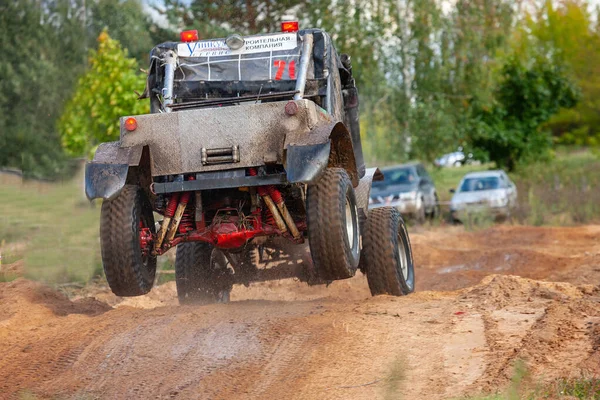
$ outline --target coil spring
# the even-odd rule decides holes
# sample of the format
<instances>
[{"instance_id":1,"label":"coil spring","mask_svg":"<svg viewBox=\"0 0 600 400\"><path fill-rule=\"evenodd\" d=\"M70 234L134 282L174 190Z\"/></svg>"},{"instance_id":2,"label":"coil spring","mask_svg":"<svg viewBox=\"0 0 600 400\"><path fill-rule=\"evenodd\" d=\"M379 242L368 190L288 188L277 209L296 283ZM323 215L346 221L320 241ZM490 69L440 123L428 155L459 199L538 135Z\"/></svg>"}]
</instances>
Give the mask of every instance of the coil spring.
<instances>
[{"instance_id":1,"label":"coil spring","mask_svg":"<svg viewBox=\"0 0 600 400\"><path fill-rule=\"evenodd\" d=\"M265 224L276 227L276 223L275 219L269 209L265 210Z\"/></svg>"},{"instance_id":2,"label":"coil spring","mask_svg":"<svg viewBox=\"0 0 600 400\"><path fill-rule=\"evenodd\" d=\"M194 219L195 219L193 210L188 206L185 210L179 225L179 232L182 233L186 233L189 231L194 230Z\"/></svg>"},{"instance_id":3,"label":"coil spring","mask_svg":"<svg viewBox=\"0 0 600 400\"><path fill-rule=\"evenodd\" d=\"M180 194L178 193L174 193L169 200L168 204L165 211L165 216L169 217L173 217L174 214L179 202Z\"/></svg>"}]
</instances>

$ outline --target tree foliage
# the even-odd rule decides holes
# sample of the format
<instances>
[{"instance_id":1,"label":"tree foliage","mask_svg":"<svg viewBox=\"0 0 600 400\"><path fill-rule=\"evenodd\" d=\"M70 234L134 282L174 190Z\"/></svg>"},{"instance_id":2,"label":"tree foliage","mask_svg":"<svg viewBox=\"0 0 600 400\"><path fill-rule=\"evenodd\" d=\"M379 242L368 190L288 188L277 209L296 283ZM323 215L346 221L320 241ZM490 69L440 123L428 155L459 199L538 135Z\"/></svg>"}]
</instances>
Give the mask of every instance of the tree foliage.
<instances>
[{"instance_id":1,"label":"tree foliage","mask_svg":"<svg viewBox=\"0 0 600 400\"><path fill-rule=\"evenodd\" d=\"M59 178L70 172L72 163L61 147L61 139L56 128L58 119L63 113L66 102L70 99L78 79L85 70L88 62L88 49L96 46L96 37L105 27L126 44L144 65L153 40L166 39L166 32L153 24L143 11L139 0L16 0L0 2L0 48L3 55L0 59L0 166L6 166L20 169L29 177Z\"/></svg>"},{"instance_id":2,"label":"tree foliage","mask_svg":"<svg viewBox=\"0 0 600 400\"><path fill-rule=\"evenodd\" d=\"M80 55L84 46L78 39L84 34L74 2L63 0L49 2L29 0L0 2L0 42L3 55L0 59L0 165L19 168L29 177L58 177L66 172L68 165L67 160L61 149L54 123L60 114L62 106L69 95L78 73L82 69Z\"/></svg>"},{"instance_id":3,"label":"tree foliage","mask_svg":"<svg viewBox=\"0 0 600 400\"><path fill-rule=\"evenodd\" d=\"M130 58L127 51L123 49L117 41L112 39L105 30L98 38L99 45L97 50L91 50L89 63L91 68L80 78L73 97L66 106L65 111L59 122L59 129L63 146L70 154L78 156L85 154L101 142L119 140L119 116L149 113L149 106L147 101L140 101L135 91L142 91L145 85L145 77L136 71L137 62L134 58Z\"/></svg>"},{"instance_id":4,"label":"tree foliage","mask_svg":"<svg viewBox=\"0 0 600 400\"><path fill-rule=\"evenodd\" d=\"M92 45L96 37L98 37L105 29L111 37L120 42L123 47L135 58L146 63L148 62L148 55L155 43L153 43L153 32L157 32L148 16L144 13L140 0L93 0L88 2L86 19L88 35L88 39Z\"/></svg>"},{"instance_id":5,"label":"tree foliage","mask_svg":"<svg viewBox=\"0 0 600 400\"><path fill-rule=\"evenodd\" d=\"M587 7L587 2L576 0L565 0L556 5L552 2L548 1L538 10L537 15L529 17L527 27L532 33L530 40L525 42L527 46L540 49L546 52L554 63L564 65L568 68L569 74L581 90L581 97L577 106L571 109L563 109L548 122L547 126L552 132L557 142L565 144L590 145L596 146L600 145L600 105L598 101L600 97L600 31L598 21L600 14L596 8L596 16L591 15Z\"/></svg>"},{"instance_id":6,"label":"tree foliage","mask_svg":"<svg viewBox=\"0 0 600 400\"><path fill-rule=\"evenodd\" d=\"M529 66L514 56L506 62L502 69L502 78L495 93L495 105L491 108L485 108L474 105L473 117L470 135L471 143L483 158L495 162L499 166L512 170L519 161L537 161L549 157L549 151L552 143L549 134L540 126L547 121L562 107L568 108L576 104L578 92L559 66L554 65L542 59L537 59Z\"/></svg>"}]
</instances>

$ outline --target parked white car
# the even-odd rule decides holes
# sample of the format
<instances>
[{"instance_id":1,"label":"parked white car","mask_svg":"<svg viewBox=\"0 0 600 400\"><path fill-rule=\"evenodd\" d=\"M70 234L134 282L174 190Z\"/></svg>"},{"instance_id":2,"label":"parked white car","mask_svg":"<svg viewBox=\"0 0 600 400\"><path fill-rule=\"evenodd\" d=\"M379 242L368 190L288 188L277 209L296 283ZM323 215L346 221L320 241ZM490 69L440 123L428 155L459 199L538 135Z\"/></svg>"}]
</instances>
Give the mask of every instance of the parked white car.
<instances>
[{"instance_id":1,"label":"parked white car","mask_svg":"<svg viewBox=\"0 0 600 400\"><path fill-rule=\"evenodd\" d=\"M461 151L458 151L446 154L445 154L435 160L434 164L439 167L458 167L462 166L465 159L465 154Z\"/></svg>"},{"instance_id":2,"label":"parked white car","mask_svg":"<svg viewBox=\"0 0 600 400\"><path fill-rule=\"evenodd\" d=\"M445 154L435 160L434 159L434 164L439 167L445 168L456 167L460 167L466 164L475 165L480 164L480 161L475 160L472 153L465 154L460 146L458 151L450 153Z\"/></svg>"},{"instance_id":3,"label":"parked white car","mask_svg":"<svg viewBox=\"0 0 600 400\"><path fill-rule=\"evenodd\" d=\"M487 212L498 219L507 218L510 214L511 209L516 205L517 197L517 190L515 185L504 171L501 170L467 173L462 179L456 191L451 190L454 194L450 205L452 219L456 221L462 221L468 213Z\"/></svg>"}]
</instances>

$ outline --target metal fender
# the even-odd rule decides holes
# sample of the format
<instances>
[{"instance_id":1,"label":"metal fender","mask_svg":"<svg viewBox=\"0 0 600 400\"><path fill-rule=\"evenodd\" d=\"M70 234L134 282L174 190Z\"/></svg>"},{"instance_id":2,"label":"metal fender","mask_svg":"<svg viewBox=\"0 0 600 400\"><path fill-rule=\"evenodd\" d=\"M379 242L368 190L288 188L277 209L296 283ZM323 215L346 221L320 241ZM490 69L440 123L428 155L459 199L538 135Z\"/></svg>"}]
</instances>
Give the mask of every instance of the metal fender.
<instances>
[{"instance_id":1,"label":"metal fender","mask_svg":"<svg viewBox=\"0 0 600 400\"><path fill-rule=\"evenodd\" d=\"M86 164L85 173L85 192L88 199L91 200L98 198L102 198L106 200L111 200L117 197L120 193L125 185L129 169L129 164L110 164L90 162Z\"/></svg>"},{"instance_id":2,"label":"metal fender","mask_svg":"<svg viewBox=\"0 0 600 400\"><path fill-rule=\"evenodd\" d=\"M98 198L109 200L113 199L118 196L126 183L130 168L139 166L142 155L144 150L142 146L138 146L126 148L121 148L119 142L107 142L100 145L96 151L93 161L87 163L85 169L85 192L88 199L91 200Z\"/></svg>"},{"instance_id":3,"label":"metal fender","mask_svg":"<svg viewBox=\"0 0 600 400\"><path fill-rule=\"evenodd\" d=\"M308 133L287 134L284 146L287 152L285 166L288 178L292 182L311 182L317 180L325 167L344 168L348 173L354 188L359 184L359 177L350 134L342 122L326 122L313 127ZM310 180L303 177L297 180L290 179L289 168L293 169L298 168L299 173L291 172L297 176L303 175L310 176ZM326 148L329 152L323 168L323 157Z\"/></svg>"},{"instance_id":4,"label":"metal fender","mask_svg":"<svg viewBox=\"0 0 600 400\"><path fill-rule=\"evenodd\" d=\"M288 181L292 183L311 183L317 180L328 165L330 156L331 146L330 141L323 142L325 143L306 145L290 145L287 147L286 160L286 172Z\"/></svg>"}]
</instances>

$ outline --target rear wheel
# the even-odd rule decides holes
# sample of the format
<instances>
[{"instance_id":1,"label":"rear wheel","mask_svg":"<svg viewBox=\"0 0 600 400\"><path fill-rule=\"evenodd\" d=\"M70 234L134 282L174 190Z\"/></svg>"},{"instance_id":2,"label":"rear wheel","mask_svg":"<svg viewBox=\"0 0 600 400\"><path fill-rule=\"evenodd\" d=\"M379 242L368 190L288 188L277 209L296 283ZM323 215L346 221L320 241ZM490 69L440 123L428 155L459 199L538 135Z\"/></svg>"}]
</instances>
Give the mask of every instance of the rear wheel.
<instances>
[{"instance_id":1,"label":"rear wheel","mask_svg":"<svg viewBox=\"0 0 600 400\"><path fill-rule=\"evenodd\" d=\"M233 285L233 278L229 263L222 251L206 243L196 242L178 244L177 249L175 265L177 291L180 304L201 304L224 303L229 302L230 293Z\"/></svg>"},{"instance_id":2,"label":"rear wheel","mask_svg":"<svg viewBox=\"0 0 600 400\"><path fill-rule=\"evenodd\" d=\"M359 240L360 242L359 219L354 190L349 177L345 170L340 168L328 168L316 185L309 186L307 196L309 245L314 265L319 276L323 279L329 281L349 278L354 276L359 262L360 253Z\"/></svg>"},{"instance_id":3,"label":"rear wheel","mask_svg":"<svg viewBox=\"0 0 600 400\"><path fill-rule=\"evenodd\" d=\"M372 295L388 294L397 296L406 295L414 291L415 278L413 258L408 233L399 212L395 208L385 207L371 210L366 225L366 231L363 237L363 264L366 271L369 287Z\"/></svg>"},{"instance_id":4,"label":"rear wheel","mask_svg":"<svg viewBox=\"0 0 600 400\"><path fill-rule=\"evenodd\" d=\"M101 212L100 232L102 260L107 281L113 293L119 296L136 296L148 293L153 285L156 269L156 257L151 255L151 239L155 231L152 209L146 194L139 186L126 184L119 196L112 200L103 201Z\"/></svg>"}]
</instances>

